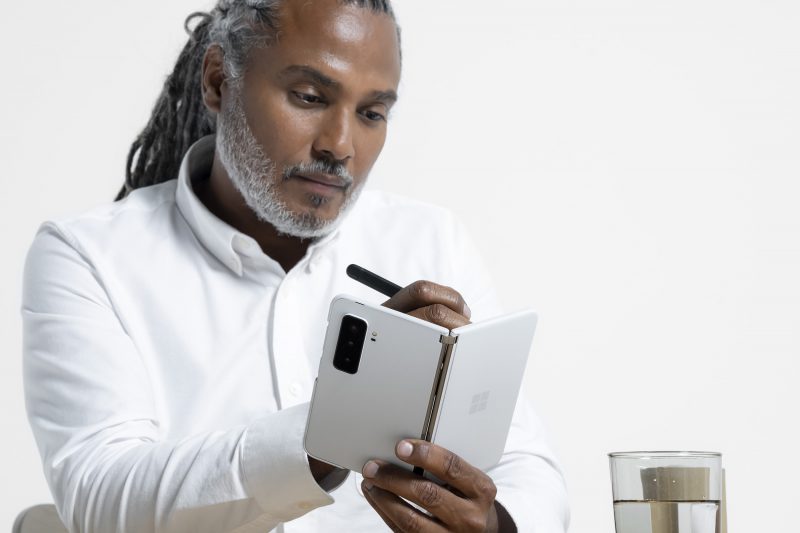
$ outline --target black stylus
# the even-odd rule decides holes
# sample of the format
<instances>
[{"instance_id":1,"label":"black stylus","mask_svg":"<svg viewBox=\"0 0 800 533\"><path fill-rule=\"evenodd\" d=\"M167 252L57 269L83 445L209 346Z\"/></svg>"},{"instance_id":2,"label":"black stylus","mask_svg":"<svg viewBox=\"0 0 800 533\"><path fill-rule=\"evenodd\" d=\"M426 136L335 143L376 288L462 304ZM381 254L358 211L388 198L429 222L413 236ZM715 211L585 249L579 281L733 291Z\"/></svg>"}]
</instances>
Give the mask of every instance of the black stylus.
<instances>
[{"instance_id":1,"label":"black stylus","mask_svg":"<svg viewBox=\"0 0 800 533\"><path fill-rule=\"evenodd\" d=\"M347 266L346 272L349 277L391 298L400 291L402 287L375 274L364 268L354 264Z\"/></svg>"}]
</instances>

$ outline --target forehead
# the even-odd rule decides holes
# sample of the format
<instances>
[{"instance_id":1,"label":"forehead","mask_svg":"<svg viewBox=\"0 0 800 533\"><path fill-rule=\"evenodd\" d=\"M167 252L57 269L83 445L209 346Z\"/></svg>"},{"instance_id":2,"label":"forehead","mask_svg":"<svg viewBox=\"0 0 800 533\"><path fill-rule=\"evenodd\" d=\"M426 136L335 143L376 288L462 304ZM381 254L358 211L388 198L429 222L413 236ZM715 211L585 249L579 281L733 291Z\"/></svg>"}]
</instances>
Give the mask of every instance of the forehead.
<instances>
[{"instance_id":1,"label":"forehead","mask_svg":"<svg viewBox=\"0 0 800 533\"><path fill-rule=\"evenodd\" d=\"M318 70L346 86L362 87L366 90L396 89L400 76L400 52L395 23L390 16L370 9L342 3L338 0L289 0L283 4L279 20L277 38L270 46L254 51L249 62L251 67L278 71L292 65L308 66Z\"/></svg>"}]
</instances>

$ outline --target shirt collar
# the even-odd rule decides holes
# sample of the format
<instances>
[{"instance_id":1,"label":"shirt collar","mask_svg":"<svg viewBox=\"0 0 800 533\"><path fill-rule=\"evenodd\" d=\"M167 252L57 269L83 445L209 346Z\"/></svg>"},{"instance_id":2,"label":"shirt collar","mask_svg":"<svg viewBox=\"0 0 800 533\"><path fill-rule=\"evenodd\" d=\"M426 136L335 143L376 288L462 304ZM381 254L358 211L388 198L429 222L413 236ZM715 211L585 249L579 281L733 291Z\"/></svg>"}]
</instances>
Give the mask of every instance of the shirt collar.
<instances>
[{"instance_id":1,"label":"shirt collar","mask_svg":"<svg viewBox=\"0 0 800 533\"><path fill-rule=\"evenodd\" d=\"M239 276L243 275L243 265L241 255L262 254L254 239L229 225L215 216L197 197L192 186L192 182L207 179L213 163L216 143L214 134L200 139L192 145L185 155L180 168L176 192L176 201L178 208L199 241L210 252L228 268ZM308 260L310 269L312 258L316 257L338 239L340 230L338 228L326 236L311 244L303 261Z\"/></svg>"},{"instance_id":2,"label":"shirt collar","mask_svg":"<svg viewBox=\"0 0 800 533\"><path fill-rule=\"evenodd\" d=\"M211 135L202 138L192 145L185 155L180 168L176 192L176 202L179 209L197 238L204 246L211 253L232 271L241 276L243 271L241 259L233 247L234 238L241 233L212 214L196 195L192 187L192 182L207 179L213 162L215 147L215 137Z\"/></svg>"}]
</instances>

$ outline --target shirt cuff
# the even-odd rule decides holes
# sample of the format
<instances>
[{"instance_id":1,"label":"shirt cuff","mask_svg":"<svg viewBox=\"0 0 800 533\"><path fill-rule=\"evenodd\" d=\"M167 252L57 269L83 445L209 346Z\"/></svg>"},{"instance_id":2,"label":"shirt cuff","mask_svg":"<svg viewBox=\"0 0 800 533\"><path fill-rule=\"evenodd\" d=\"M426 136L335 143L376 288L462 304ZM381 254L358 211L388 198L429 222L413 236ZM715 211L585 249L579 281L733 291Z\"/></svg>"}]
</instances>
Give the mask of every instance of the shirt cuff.
<instances>
[{"instance_id":1,"label":"shirt cuff","mask_svg":"<svg viewBox=\"0 0 800 533\"><path fill-rule=\"evenodd\" d=\"M311 473L303 443L309 404L306 403L282 410L258 420L249 426L245 433L242 457L243 480L248 494L253 497L264 512L282 522L293 520L316 508L334 503L333 499L316 481Z\"/></svg>"}]
</instances>

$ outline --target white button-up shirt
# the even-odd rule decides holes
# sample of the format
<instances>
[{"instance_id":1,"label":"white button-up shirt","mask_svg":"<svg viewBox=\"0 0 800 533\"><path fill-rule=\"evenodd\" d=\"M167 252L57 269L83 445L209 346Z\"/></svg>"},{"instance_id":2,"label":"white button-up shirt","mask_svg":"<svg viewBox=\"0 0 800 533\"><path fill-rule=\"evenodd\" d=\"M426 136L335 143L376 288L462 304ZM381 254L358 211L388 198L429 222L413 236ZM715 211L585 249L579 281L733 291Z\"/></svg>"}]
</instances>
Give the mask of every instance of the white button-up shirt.
<instances>
[{"instance_id":1,"label":"white button-up shirt","mask_svg":"<svg viewBox=\"0 0 800 533\"><path fill-rule=\"evenodd\" d=\"M183 532L258 531L383 531L385 526L360 493L360 475L354 474L330 494L318 486L310 472L302 442L309 402L321 352L328 306L333 296L342 292L379 303L383 297L345 277L345 266L355 262L402 285L425 278L460 290L478 320L499 311L475 249L460 226L446 210L379 193L365 192L337 231L310 246L306 255L288 274L251 239L212 215L193 193L192 181L208 177L215 143L211 136L198 142L185 157L179 179L134 191L125 199L78 216L45 223L35 238L26 263L23 300L25 389L28 413L59 514L72 531L179 531ZM555 533L565 531L568 513L563 479L537 420L523 401L519 403L502 460L490 473L498 488L497 499L509 512L522 532Z\"/></svg>"}]
</instances>

